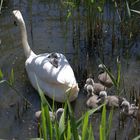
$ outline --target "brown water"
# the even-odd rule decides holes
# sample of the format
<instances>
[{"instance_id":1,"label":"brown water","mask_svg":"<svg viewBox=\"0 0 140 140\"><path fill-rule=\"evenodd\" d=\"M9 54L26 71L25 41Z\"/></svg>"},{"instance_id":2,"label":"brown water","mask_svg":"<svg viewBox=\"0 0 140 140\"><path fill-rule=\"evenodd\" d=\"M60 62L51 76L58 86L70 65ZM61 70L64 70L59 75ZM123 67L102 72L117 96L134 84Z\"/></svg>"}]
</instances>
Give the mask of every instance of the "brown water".
<instances>
[{"instance_id":1,"label":"brown water","mask_svg":"<svg viewBox=\"0 0 140 140\"><path fill-rule=\"evenodd\" d=\"M26 24L28 32L28 36L29 42L33 50L36 54L47 52L60 52L65 54L73 68L81 90L77 99L73 104L74 110L77 117L79 117L84 112L88 109L85 105L87 98L83 90L83 85L85 81L86 76L90 73L94 74L96 80L97 78L97 73L98 57L96 54L88 58L86 54L87 46L85 34L85 25L81 23L80 26L80 40L78 40L79 30L79 24L76 19L74 23L74 28L73 28L71 20L66 27L66 24L64 16L66 11L65 12L61 10L57 2L54 5L53 1L52 3L41 1L36 1L28 2L27 0L19 1L18 0L10 3L8 5L10 9L5 9L0 17L0 67L4 73L5 77L8 77L12 68L14 69L15 79L15 87L21 95L19 95L5 84L0 84L0 138L11 139L19 139L23 140L31 137L37 137L37 123L34 116L35 111L40 110L40 99L37 92L33 89L27 77L24 65L25 59L23 52L19 31L18 27L14 26L13 19L10 13L14 8L20 9L24 17ZM132 58L128 60L122 58L122 71L124 79L126 96L129 101L129 94L133 89L136 91L136 95L140 93L140 44L137 38L133 47L130 52ZM118 111L115 111L113 119L113 124L111 136L115 140L115 133L117 139L130 139L138 134L133 128L133 122L129 119L124 123L124 127L120 127L118 119L119 115ZM104 36L105 41L104 48L104 60L105 64L115 70L115 66L114 62L116 61L115 56L112 57L110 48L111 44L110 34L109 29L106 33L107 27L106 25L104 31ZM98 139L98 134L96 129L100 119L100 112L91 117L91 122L93 122L94 133L96 138ZM31 103L30 107L25 108L25 102L21 94Z\"/></svg>"}]
</instances>

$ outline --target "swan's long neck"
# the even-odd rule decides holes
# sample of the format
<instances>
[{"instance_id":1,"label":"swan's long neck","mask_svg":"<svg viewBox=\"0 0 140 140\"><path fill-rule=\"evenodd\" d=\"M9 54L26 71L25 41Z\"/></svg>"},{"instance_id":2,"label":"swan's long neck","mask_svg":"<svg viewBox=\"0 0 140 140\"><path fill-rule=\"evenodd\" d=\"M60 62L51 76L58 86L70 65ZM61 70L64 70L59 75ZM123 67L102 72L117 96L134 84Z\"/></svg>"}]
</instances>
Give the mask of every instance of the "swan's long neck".
<instances>
[{"instance_id":1,"label":"swan's long neck","mask_svg":"<svg viewBox=\"0 0 140 140\"><path fill-rule=\"evenodd\" d=\"M27 34L25 23L23 18L20 12L21 11L16 10L14 11L13 12L14 16L15 15L17 21L20 28L22 43L22 44L26 58L27 58L32 54L34 54L30 47L28 43Z\"/></svg>"},{"instance_id":2,"label":"swan's long neck","mask_svg":"<svg viewBox=\"0 0 140 140\"><path fill-rule=\"evenodd\" d=\"M20 25L19 23L20 27L21 35L22 43L24 50L25 56L28 58L30 55L32 50L31 49L28 43L27 37L27 33L26 28L24 21L22 21L21 23L20 21Z\"/></svg>"}]
</instances>

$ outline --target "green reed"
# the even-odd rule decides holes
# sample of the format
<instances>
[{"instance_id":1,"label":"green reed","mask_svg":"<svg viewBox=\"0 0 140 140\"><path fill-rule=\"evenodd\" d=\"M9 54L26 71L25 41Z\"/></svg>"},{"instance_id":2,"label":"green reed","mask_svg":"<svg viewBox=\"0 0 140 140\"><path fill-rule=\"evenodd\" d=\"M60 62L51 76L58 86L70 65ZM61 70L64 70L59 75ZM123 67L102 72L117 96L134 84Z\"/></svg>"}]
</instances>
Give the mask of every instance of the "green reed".
<instances>
[{"instance_id":1,"label":"green reed","mask_svg":"<svg viewBox=\"0 0 140 140\"><path fill-rule=\"evenodd\" d=\"M102 113L100 127L100 131L99 129L100 133L100 140L109 140L110 135L111 131L112 124L113 112L113 107L109 114L108 120L106 117L107 117L106 114L106 107L104 104L103 108Z\"/></svg>"},{"instance_id":2,"label":"green reed","mask_svg":"<svg viewBox=\"0 0 140 140\"><path fill-rule=\"evenodd\" d=\"M3 73L1 69L0 70L0 80L4 79L3 78Z\"/></svg>"},{"instance_id":3,"label":"green reed","mask_svg":"<svg viewBox=\"0 0 140 140\"><path fill-rule=\"evenodd\" d=\"M9 74L7 81L4 77L4 75L1 69L0 70L0 85L2 83L6 83L10 86L12 87L14 84L14 80L15 82L14 77L14 69L12 67L10 74L10 76Z\"/></svg>"},{"instance_id":4,"label":"green reed","mask_svg":"<svg viewBox=\"0 0 140 140\"><path fill-rule=\"evenodd\" d=\"M94 140L94 136L92 127L89 120L89 116L90 116L103 107L102 112L100 126L100 140L108 140L109 138L112 125L113 109L111 110L108 119L106 116L106 108L105 104L103 104L97 108L95 109L91 109L87 111L78 119L76 119L72 108L69 101L67 99L64 105L64 111L61 116L60 119L60 120L55 119L54 121L51 121L49 113L49 110L50 106L44 95L42 91L38 85L38 90L41 100L41 112L42 110L41 119L42 117L41 126L40 130L41 128L40 138L42 138L45 140L51 140L55 139L58 140L84 140L86 139L90 140Z\"/></svg>"},{"instance_id":5,"label":"green reed","mask_svg":"<svg viewBox=\"0 0 140 140\"><path fill-rule=\"evenodd\" d=\"M139 140L140 139L140 135L139 135L132 140Z\"/></svg>"},{"instance_id":6,"label":"green reed","mask_svg":"<svg viewBox=\"0 0 140 140\"><path fill-rule=\"evenodd\" d=\"M15 78L14 73L14 69L12 68L10 72L10 76L9 74L8 78L5 77L1 69L0 70L0 84L4 84L8 85L8 87L12 90L18 95L24 99L25 103L25 107L26 109L29 104L31 107L31 103L17 90L14 86L15 80L14 76Z\"/></svg>"},{"instance_id":7,"label":"green reed","mask_svg":"<svg viewBox=\"0 0 140 140\"><path fill-rule=\"evenodd\" d=\"M3 0L1 0L0 5L0 14L1 12L2 7L3 3Z\"/></svg>"}]
</instances>

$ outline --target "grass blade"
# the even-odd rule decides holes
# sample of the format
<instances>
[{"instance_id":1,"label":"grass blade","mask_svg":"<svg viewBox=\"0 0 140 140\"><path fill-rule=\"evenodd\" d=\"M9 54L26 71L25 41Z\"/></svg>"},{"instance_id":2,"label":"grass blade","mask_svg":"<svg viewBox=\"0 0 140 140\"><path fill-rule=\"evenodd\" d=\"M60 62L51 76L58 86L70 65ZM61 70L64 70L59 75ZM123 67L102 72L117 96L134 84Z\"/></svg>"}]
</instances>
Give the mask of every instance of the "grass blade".
<instances>
[{"instance_id":1,"label":"grass blade","mask_svg":"<svg viewBox=\"0 0 140 140\"><path fill-rule=\"evenodd\" d=\"M40 96L42 102L45 106L47 104L50 110L53 112L53 111L49 103L46 99L43 92L39 86L38 83L36 75L35 76L35 77L38 89L38 92Z\"/></svg>"},{"instance_id":2,"label":"grass blade","mask_svg":"<svg viewBox=\"0 0 140 140\"><path fill-rule=\"evenodd\" d=\"M71 108L69 101L67 99L68 110L71 124L71 128L73 136L75 140L79 140L78 129L77 128L77 124L75 119L74 114Z\"/></svg>"},{"instance_id":3,"label":"grass blade","mask_svg":"<svg viewBox=\"0 0 140 140\"><path fill-rule=\"evenodd\" d=\"M100 138L100 140L103 140L103 133L102 135L103 129L101 123L100 126L99 132Z\"/></svg>"},{"instance_id":4,"label":"grass blade","mask_svg":"<svg viewBox=\"0 0 140 140\"><path fill-rule=\"evenodd\" d=\"M58 123L55 121L55 126L54 124L55 132L55 138L56 140L60 140L59 129Z\"/></svg>"},{"instance_id":5,"label":"grass blade","mask_svg":"<svg viewBox=\"0 0 140 140\"><path fill-rule=\"evenodd\" d=\"M140 11L132 9L129 10L135 13L140 14Z\"/></svg>"},{"instance_id":6,"label":"grass blade","mask_svg":"<svg viewBox=\"0 0 140 140\"><path fill-rule=\"evenodd\" d=\"M126 5L129 18L131 18L131 12L129 6L128 1L126 0Z\"/></svg>"},{"instance_id":7,"label":"grass blade","mask_svg":"<svg viewBox=\"0 0 140 140\"><path fill-rule=\"evenodd\" d=\"M100 124L101 128L101 139L106 140L106 105L104 105L103 108L102 112L101 125Z\"/></svg>"},{"instance_id":8,"label":"grass blade","mask_svg":"<svg viewBox=\"0 0 140 140\"><path fill-rule=\"evenodd\" d=\"M107 137L106 135L107 139L108 140L110 135L112 125L113 113L114 109L112 108L109 115L108 122Z\"/></svg>"},{"instance_id":9,"label":"grass blade","mask_svg":"<svg viewBox=\"0 0 140 140\"><path fill-rule=\"evenodd\" d=\"M94 140L93 131L91 124L89 130L89 135L88 140Z\"/></svg>"},{"instance_id":10,"label":"grass blade","mask_svg":"<svg viewBox=\"0 0 140 140\"><path fill-rule=\"evenodd\" d=\"M71 129L70 120L68 120L68 121L67 134L67 140L71 140Z\"/></svg>"},{"instance_id":11,"label":"grass blade","mask_svg":"<svg viewBox=\"0 0 140 140\"><path fill-rule=\"evenodd\" d=\"M103 107L104 104L103 104L98 107L94 109L92 109L88 111L87 111L89 115L89 116L96 112L97 111L102 107ZM77 123L77 124L78 129L81 125L82 123L83 118L84 120L85 114L81 117L80 117L76 123Z\"/></svg>"},{"instance_id":12,"label":"grass blade","mask_svg":"<svg viewBox=\"0 0 140 140\"><path fill-rule=\"evenodd\" d=\"M9 79L10 86L11 85L15 84L14 83L14 69L12 67Z\"/></svg>"},{"instance_id":13,"label":"grass blade","mask_svg":"<svg viewBox=\"0 0 140 140\"><path fill-rule=\"evenodd\" d=\"M121 64L119 60L118 59L117 57L117 90L118 90L120 86L121 74Z\"/></svg>"},{"instance_id":14,"label":"grass blade","mask_svg":"<svg viewBox=\"0 0 140 140\"><path fill-rule=\"evenodd\" d=\"M45 115L47 128L48 136L50 140L53 140L53 133L52 122L50 118L49 110L47 105L45 105Z\"/></svg>"},{"instance_id":15,"label":"grass blade","mask_svg":"<svg viewBox=\"0 0 140 140\"><path fill-rule=\"evenodd\" d=\"M132 140L139 140L140 139L140 135L139 135Z\"/></svg>"},{"instance_id":16,"label":"grass blade","mask_svg":"<svg viewBox=\"0 0 140 140\"><path fill-rule=\"evenodd\" d=\"M1 0L0 7L0 14L1 12L2 7L3 3L3 0Z\"/></svg>"},{"instance_id":17,"label":"grass blade","mask_svg":"<svg viewBox=\"0 0 140 140\"><path fill-rule=\"evenodd\" d=\"M88 120L89 116L88 112L86 112L83 122L82 135L82 140L85 140L87 136L88 128L87 130L88 126Z\"/></svg>"},{"instance_id":18,"label":"grass blade","mask_svg":"<svg viewBox=\"0 0 140 140\"><path fill-rule=\"evenodd\" d=\"M41 109L42 113L41 114L42 122L42 126L43 136L44 140L47 140L47 130L46 123L45 110L44 106L41 102Z\"/></svg>"},{"instance_id":19,"label":"grass blade","mask_svg":"<svg viewBox=\"0 0 140 140\"><path fill-rule=\"evenodd\" d=\"M3 74L1 68L0 70L0 80L4 79L3 78Z\"/></svg>"},{"instance_id":20,"label":"grass blade","mask_svg":"<svg viewBox=\"0 0 140 140\"><path fill-rule=\"evenodd\" d=\"M59 122L59 132L60 138L63 133L65 129L65 114L64 116L65 113L65 109L61 116Z\"/></svg>"}]
</instances>

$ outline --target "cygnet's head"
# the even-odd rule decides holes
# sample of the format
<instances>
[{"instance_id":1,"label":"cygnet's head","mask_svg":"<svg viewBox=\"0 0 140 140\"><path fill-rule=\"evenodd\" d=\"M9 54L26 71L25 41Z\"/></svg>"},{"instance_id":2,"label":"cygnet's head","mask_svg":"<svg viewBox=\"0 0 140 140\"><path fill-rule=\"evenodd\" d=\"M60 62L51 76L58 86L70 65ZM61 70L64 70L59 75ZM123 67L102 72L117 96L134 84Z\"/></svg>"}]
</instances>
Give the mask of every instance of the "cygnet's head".
<instances>
[{"instance_id":1,"label":"cygnet's head","mask_svg":"<svg viewBox=\"0 0 140 140\"><path fill-rule=\"evenodd\" d=\"M103 64L99 64L98 66L98 70L100 74L101 73L104 72L104 68L107 67Z\"/></svg>"},{"instance_id":2,"label":"cygnet's head","mask_svg":"<svg viewBox=\"0 0 140 140\"><path fill-rule=\"evenodd\" d=\"M102 97L107 97L107 92L105 91L100 91L99 95L100 99Z\"/></svg>"},{"instance_id":3,"label":"cygnet's head","mask_svg":"<svg viewBox=\"0 0 140 140\"><path fill-rule=\"evenodd\" d=\"M129 107L130 105L130 103L126 100L124 100L121 105L122 107L125 106Z\"/></svg>"},{"instance_id":4,"label":"cygnet's head","mask_svg":"<svg viewBox=\"0 0 140 140\"><path fill-rule=\"evenodd\" d=\"M99 63L98 68L104 68L106 66L104 64L100 64Z\"/></svg>"},{"instance_id":5,"label":"cygnet's head","mask_svg":"<svg viewBox=\"0 0 140 140\"><path fill-rule=\"evenodd\" d=\"M92 85L87 85L87 89L88 95L93 95L94 89Z\"/></svg>"},{"instance_id":6,"label":"cygnet's head","mask_svg":"<svg viewBox=\"0 0 140 140\"><path fill-rule=\"evenodd\" d=\"M49 60L52 65L57 68L58 68L58 59L54 58L50 58L50 60Z\"/></svg>"},{"instance_id":7,"label":"cygnet's head","mask_svg":"<svg viewBox=\"0 0 140 140\"><path fill-rule=\"evenodd\" d=\"M50 58L54 58L58 59L59 57L57 53L53 52L47 57Z\"/></svg>"},{"instance_id":8,"label":"cygnet's head","mask_svg":"<svg viewBox=\"0 0 140 140\"><path fill-rule=\"evenodd\" d=\"M94 80L91 78L87 78L86 83L87 84L93 85L94 84Z\"/></svg>"},{"instance_id":9,"label":"cygnet's head","mask_svg":"<svg viewBox=\"0 0 140 140\"><path fill-rule=\"evenodd\" d=\"M56 119L59 121L63 112L64 112L64 109L62 108L58 108L58 109L55 114L56 115Z\"/></svg>"},{"instance_id":10,"label":"cygnet's head","mask_svg":"<svg viewBox=\"0 0 140 140\"><path fill-rule=\"evenodd\" d=\"M124 100L121 105L123 111L125 111L125 112L129 110L130 104L127 100Z\"/></svg>"}]
</instances>

